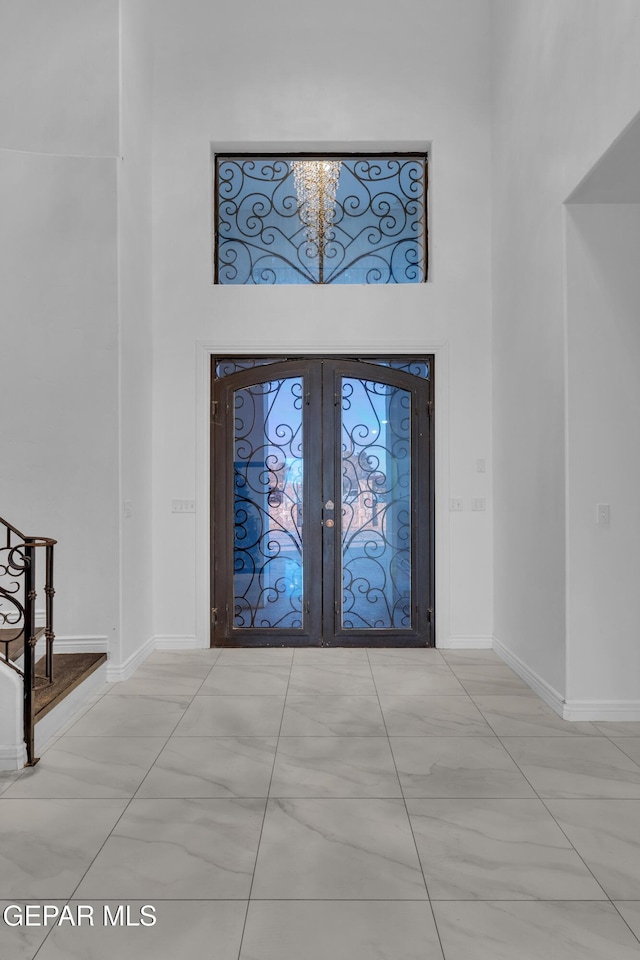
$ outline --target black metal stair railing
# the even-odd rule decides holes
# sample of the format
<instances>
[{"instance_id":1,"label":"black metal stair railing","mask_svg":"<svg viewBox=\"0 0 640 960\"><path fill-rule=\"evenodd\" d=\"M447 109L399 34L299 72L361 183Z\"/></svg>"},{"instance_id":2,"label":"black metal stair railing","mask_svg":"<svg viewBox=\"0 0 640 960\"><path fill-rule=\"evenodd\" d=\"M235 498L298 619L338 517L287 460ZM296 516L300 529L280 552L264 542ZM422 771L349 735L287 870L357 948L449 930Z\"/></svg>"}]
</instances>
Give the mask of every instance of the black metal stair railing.
<instances>
[{"instance_id":1,"label":"black metal stair railing","mask_svg":"<svg viewBox=\"0 0 640 960\"><path fill-rule=\"evenodd\" d=\"M38 762L35 756L35 723L34 694L37 683L51 684L53 680L53 601L55 593L53 579L55 539L27 536L0 517L0 649L0 657L23 677L24 695L24 734L27 756L27 765L31 766ZM37 568L38 554L44 552L45 627L36 628ZM36 643L43 633L45 638L44 675L36 677ZM22 666L17 665L21 653L23 657Z\"/></svg>"}]
</instances>

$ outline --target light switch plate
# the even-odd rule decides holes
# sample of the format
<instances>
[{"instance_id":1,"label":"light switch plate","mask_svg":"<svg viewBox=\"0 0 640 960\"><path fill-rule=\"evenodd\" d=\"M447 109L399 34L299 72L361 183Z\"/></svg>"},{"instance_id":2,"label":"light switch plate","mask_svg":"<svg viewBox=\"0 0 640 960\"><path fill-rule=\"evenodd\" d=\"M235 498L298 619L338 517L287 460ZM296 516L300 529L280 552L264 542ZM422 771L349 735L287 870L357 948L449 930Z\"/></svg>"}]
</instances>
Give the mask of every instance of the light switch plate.
<instances>
[{"instance_id":1,"label":"light switch plate","mask_svg":"<svg viewBox=\"0 0 640 960\"><path fill-rule=\"evenodd\" d=\"M189 499L172 499L171 506L172 513L195 513L196 511L195 500Z\"/></svg>"}]
</instances>

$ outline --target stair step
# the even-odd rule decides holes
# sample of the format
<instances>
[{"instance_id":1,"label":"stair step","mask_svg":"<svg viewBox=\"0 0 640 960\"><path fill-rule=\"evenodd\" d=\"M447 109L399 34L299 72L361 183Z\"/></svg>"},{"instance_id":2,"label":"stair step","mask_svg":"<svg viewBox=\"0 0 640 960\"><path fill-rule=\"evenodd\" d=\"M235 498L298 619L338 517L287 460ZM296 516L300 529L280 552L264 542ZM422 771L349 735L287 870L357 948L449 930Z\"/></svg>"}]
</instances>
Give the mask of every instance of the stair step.
<instances>
[{"instance_id":1,"label":"stair step","mask_svg":"<svg viewBox=\"0 0 640 960\"><path fill-rule=\"evenodd\" d=\"M34 692L34 714L36 723L40 720L107 660L107 654L103 652L88 652L84 653L67 653L53 654L53 682L49 683L44 675L46 667L45 658L40 659L36 665L36 686Z\"/></svg>"},{"instance_id":2,"label":"stair step","mask_svg":"<svg viewBox=\"0 0 640 960\"><path fill-rule=\"evenodd\" d=\"M24 654L24 640L20 628L4 628L0 630L0 643L4 644L4 650L5 658L15 662ZM39 627L35 633L36 640L43 636L45 632L45 627Z\"/></svg>"}]
</instances>

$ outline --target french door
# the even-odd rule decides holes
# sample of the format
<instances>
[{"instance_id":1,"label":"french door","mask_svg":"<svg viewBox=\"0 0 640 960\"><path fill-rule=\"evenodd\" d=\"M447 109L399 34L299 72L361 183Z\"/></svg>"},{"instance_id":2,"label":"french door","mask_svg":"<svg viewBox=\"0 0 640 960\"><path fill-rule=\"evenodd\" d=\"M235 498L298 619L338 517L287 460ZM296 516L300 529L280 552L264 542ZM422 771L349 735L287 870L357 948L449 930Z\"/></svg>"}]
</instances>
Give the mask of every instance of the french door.
<instances>
[{"instance_id":1,"label":"french door","mask_svg":"<svg viewBox=\"0 0 640 960\"><path fill-rule=\"evenodd\" d=\"M306 358L290 359L266 358L212 358L212 644L230 646L300 645L383 646L433 645L434 637L432 406L433 358Z\"/></svg>"}]
</instances>

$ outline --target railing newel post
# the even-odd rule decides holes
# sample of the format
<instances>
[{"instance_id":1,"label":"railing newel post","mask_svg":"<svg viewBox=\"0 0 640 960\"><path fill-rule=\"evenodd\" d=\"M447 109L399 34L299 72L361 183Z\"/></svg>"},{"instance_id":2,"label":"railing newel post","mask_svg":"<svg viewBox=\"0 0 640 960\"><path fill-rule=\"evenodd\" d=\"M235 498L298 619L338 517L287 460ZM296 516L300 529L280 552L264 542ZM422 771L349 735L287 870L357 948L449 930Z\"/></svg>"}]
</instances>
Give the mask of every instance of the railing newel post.
<instances>
[{"instance_id":1,"label":"railing newel post","mask_svg":"<svg viewBox=\"0 0 640 960\"><path fill-rule=\"evenodd\" d=\"M46 641L45 670L49 683L53 683L53 642L55 638L53 627L53 598L56 592L53 585L54 551L55 539L26 536L0 516L0 527L4 528L4 546L0 546L0 555L6 554L6 560L0 556L0 600L8 604L8 612L0 608L0 623L9 635L0 639L4 647L3 660L23 678L23 722L28 766L34 766L38 761L35 752L35 704L34 691L36 687L35 661L38 632L36 628L36 558L38 548L45 547L45 577L44 589L46 600L45 625L44 632ZM16 663L14 653L9 657L9 644L22 638L23 661L22 668ZM9 582L2 583L2 577L6 577Z\"/></svg>"},{"instance_id":2,"label":"railing newel post","mask_svg":"<svg viewBox=\"0 0 640 960\"><path fill-rule=\"evenodd\" d=\"M36 596L35 583L35 547L27 540L24 549L25 564L24 597L24 659L23 663L24 677L24 735L27 752L27 765L32 766L37 762L35 755L35 732L34 701L33 692L35 685L35 603Z\"/></svg>"},{"instance_id":3,"label":"railing newel post","mask_svg":"<svg viewBox=\"0 0 640 960\"><path fill-rule=\"evenodd\" d=\"M53 599L55 595L55 590L53 586L54 548L53 543L47 543L46 548L46 574L45 581L46 609L45 640L46 638L46 676L51 684L53 681L53 644L55 637L53 626Z\"/></svg>"}]
</instances>

